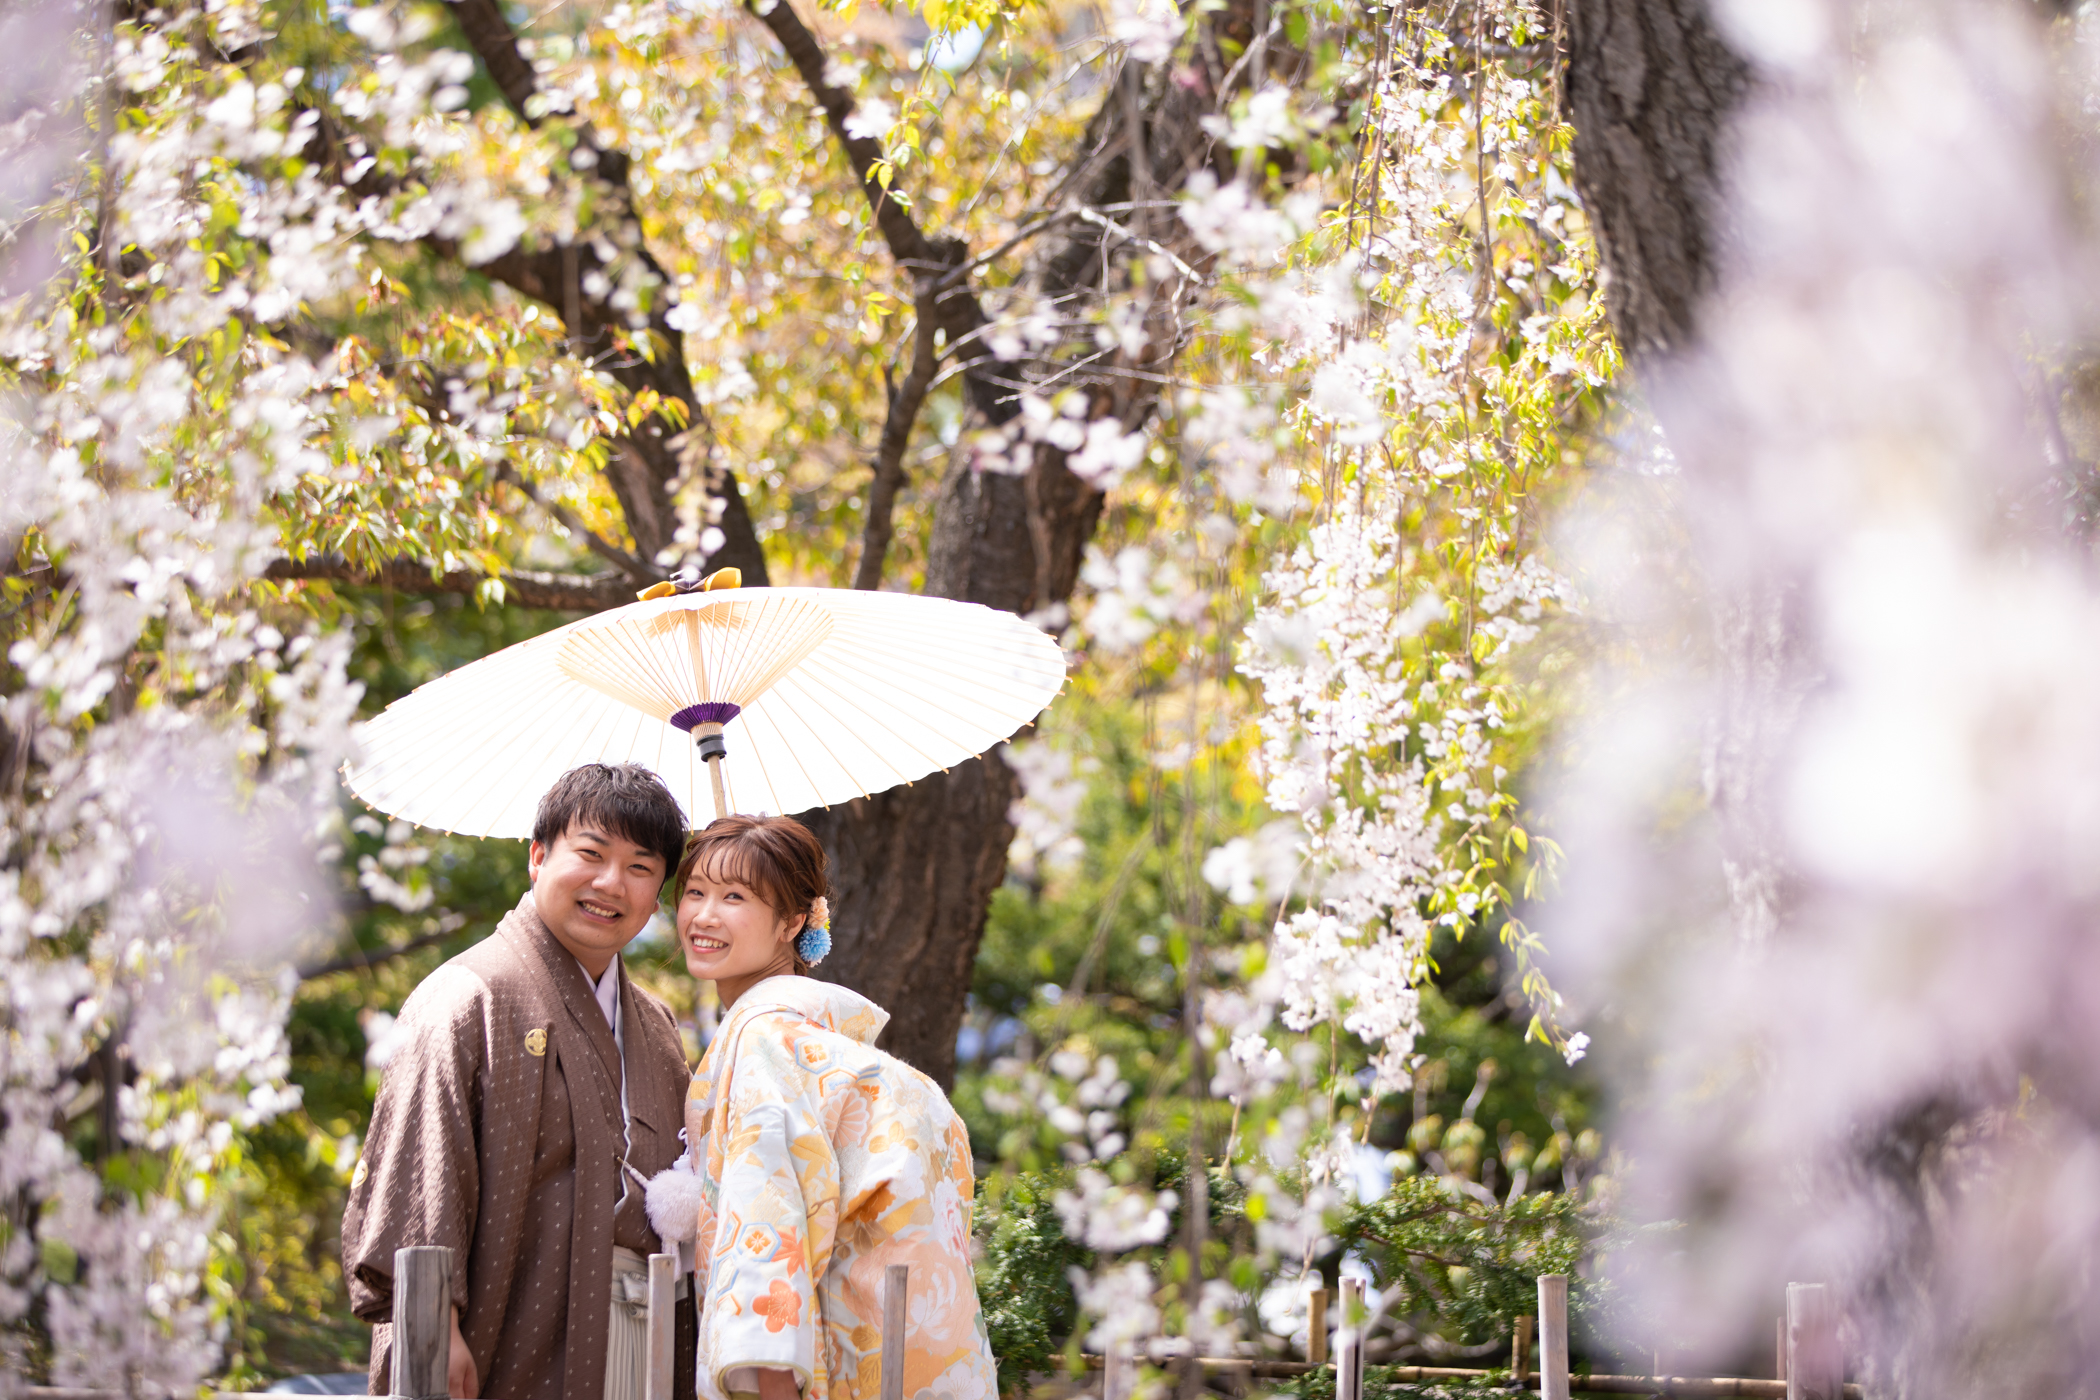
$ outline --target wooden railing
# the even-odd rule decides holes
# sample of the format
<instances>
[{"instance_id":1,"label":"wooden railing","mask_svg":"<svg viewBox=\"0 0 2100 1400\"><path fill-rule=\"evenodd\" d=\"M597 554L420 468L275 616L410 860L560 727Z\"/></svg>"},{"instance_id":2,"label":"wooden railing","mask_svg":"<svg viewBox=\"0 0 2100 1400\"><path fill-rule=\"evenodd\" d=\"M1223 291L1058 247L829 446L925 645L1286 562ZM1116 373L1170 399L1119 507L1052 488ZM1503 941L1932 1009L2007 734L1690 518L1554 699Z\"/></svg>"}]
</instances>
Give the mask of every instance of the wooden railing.
<instances>
[{"instance_id":1,"label":"wooden railing","mask_svg":"<svg viewBox=\"0 0 2100 1400\"><path fill-rule=\"evenodd\" d=\"M1570 1400L1571 1394L1650 1395L1697 1400L1726 1396L1746 1400L1864 1400L1861 1387L1843 1382L1844 1360L1826 1287L1791 1283L1778 1342L1784 1379L1597 1374L1570 1375L1566 1275L1546 1275L1538 1278L1537 1367L1530 1366L1528 1318L1519 1319L1511 1371L1410 1366L1384 1368L1391 1380L1410 1382L1465 1381L1500 1376L1514 1390L1537 1391L1542 1400ZM411 1247L396 1251L390 1400L448 1400L452 1257L448 1247ZM1327 1355L1327 1293L1316 1289L1311 1298L1307 1360L1225 1357L1179 1358L1166 1363L1277 1380L1333 1367L1337 1400L1364 1400L1364 1347L1367 1317L1362 1279L1344 1278L1331 1363ZM669 1253L649 1256L645 1400L685 1400L673 1395L677 1259ZM884 1280L880 1400L903 1400L908 1266L890 1265ZM1128 1400L1135 1388L1137 1360L1128 1353L1086 1357L1087 1364L1104 1371L1101 1400ZM31 1400L134 1400L123 1392L31 1386L15 1393Z\"/></svg>"},{"instance_id":2,"label":"wooden railing","mask_svg":"<svg viewBox=\"0 0 2100 1400\"><path fill-rule=\"evenodd\" d=\"M1742 1400L1865 1400L1861 1386L1843 1382L1844 1360L1836 1329L1836 1316L1824 1285L1789 1284L1786 1315L1778 1337L1782 1379L1669 1375L1570 1374L1568 1344L1566 1275L1545 1275L1538 1278L1537 1369L1529 1366L1529 1317L1519 1319L1510 1371L1414 1366L1381 1368L1391 1381L1422 1383L1501 1379L1514 1390L1537 1391L1542 1400L1569 1400L1570 1394L1647 1395L1703 1400L1709 1397L1738 1397ZM1195 1365L1212 1372L1240 1372L1252 1378L1282 1379L1333 1369L1336 1400L1364 1400L1364 1332L1368 1317L1361 1278L1341 1280L1341 1314L1334 1332L1334 1358L1327 1358L1329 1297L1324 1288L1311 1292L1308 1322L1308 1359L1301 1361L1262 1358L1204 1357L1167 1360L1166 1367ZM1113 1354L1086 1357L1087 1365L1104 1371L1102 1400L1127 1400L1135 1388L1137 1358Z\"/></svg>"}]
</instances>

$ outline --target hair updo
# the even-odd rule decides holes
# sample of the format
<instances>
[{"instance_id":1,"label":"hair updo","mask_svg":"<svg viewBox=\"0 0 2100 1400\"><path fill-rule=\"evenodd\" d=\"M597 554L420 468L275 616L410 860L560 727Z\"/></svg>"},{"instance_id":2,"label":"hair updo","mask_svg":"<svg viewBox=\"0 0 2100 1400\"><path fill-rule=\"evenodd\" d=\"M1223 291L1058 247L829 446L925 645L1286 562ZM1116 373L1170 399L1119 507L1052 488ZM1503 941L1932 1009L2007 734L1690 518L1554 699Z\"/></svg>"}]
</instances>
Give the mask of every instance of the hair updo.
<instances>
[{"instance_id":1,"label":"hair updo","mask_svg":"<svg viewBox=\"0 0 2100 1400\"><path fill-rule=\"evenodd\" d=\"M784 816L735 816L719 817L691 837L675 874L675 898L682 899L686 883L696 869L712 880L739 882L754 891L778 916L803 919L793 946L797 972L804 972L824 954L805 958L806 934L828 924L827 856L821 844L803 824Z\"/></svg>"}]
</instances>

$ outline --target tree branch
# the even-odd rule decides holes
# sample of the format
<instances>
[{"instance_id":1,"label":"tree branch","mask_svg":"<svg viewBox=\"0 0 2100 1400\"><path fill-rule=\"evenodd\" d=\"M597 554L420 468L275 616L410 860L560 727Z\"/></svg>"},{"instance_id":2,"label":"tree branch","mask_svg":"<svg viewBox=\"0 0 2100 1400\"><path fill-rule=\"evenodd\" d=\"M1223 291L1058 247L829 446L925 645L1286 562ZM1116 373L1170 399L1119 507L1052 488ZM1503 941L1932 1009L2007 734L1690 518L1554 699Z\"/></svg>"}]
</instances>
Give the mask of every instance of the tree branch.
<instances>
[{"instance_id":1,"label":"tree branch","mask_svg":"<svg viewBox=\"0 0 2100 1400\"><path fill-rule=\"evenodd\" d=\"M1116 221L1090 208L1082 207L1076 211L1077 217L1125 240L1168 259L1181 274L1193 282L1201 282L1203 278L1201 274L1170 249L1153 239L1137 234Z\"/></svg>"},{"instance_id":2,"label":"tree branch","mask_svg":"<svg viewBox=\"0 0 2100 1400\"><path fill-rule=\"evenodd\" d=\"M466 569L434 573L428 562L405 558L391 559L375 567L354 563L336 554L310 556L302 560L283 558L272 561L262 576L275 581L328 581L387 586L401 592L421 594L474 594L492 577ZM517 570L494 576L503 586L507 601L524 607L577 612L595 612L634 600L630 580L610 575L589 576Z\"/></svg>"},{"instance_id":3,"label":"tree branch","mask_svg":"<svg viewBox=\"0 0 2100 1400\"><path fill-rule=\"evenodd\" d=\"M423 935L402 944L375 950L358 949L341 957L317 965L296 968L296 975L303 981L347 971L367 969L458 937L460 929L455 927Z\"/></svg>"},{"instance_id":4,"label":"tree branch","mask_svg":"<svg viewBox=\"0 0 2100 1400\"><path fill-rule=\"evenodd\" d=\"M854 589L873 590L880 584L885 558L893 534L892 519L896 494L906 481L903 459L912 430L935 375L938 362L935 344L938 328L932 311L940 289L933 273L918 276L918 316L914 339L913 363L903 382L891 393L864 519L862 554L855 574Z\"/></svg>"},{"instance_id":5,"label":"tree branch","mask_svg":"<svg viewBox=\"0 0 2100 1400\"><path fill-rule=\"evenodd\" d=\"M948 261L939 257L898 196L877 178L874 168L885 160L882 146L872 137L852 135L846 126L856 107L852 94L826 80L827 58L818 39L800 20L786 0L747 0L747 8L772 32L826 116L828 124L846 154L893 257L902 264L928 268Z\"/></svg>"},{"instance_id":6,"label":"tree branch","mask_svg":"<svg viewBox=\"0 0 2100 1400\"><path fill-rule=\"evenodd\" d=\"M480 56L495 85L513 111L530 126L538 126L538 118L528 110L529 99L536 94L536 78L532 68L519 49L513 29L493 0L447 0L447 8L452 12L470 46Z\"/></svg>"},{"instance_id":7,"label":"tree branch","mask_svg":"<svg viewBox=\"0 0 2100 1400\"><path fill-rule=\"evenodd\" d=\"M892 184L886 187L875 171L885 155L876 139L850 133L846 124L856 108L852 94L826 80L827 60L818 38L802 23L787 0L746 0L746 6L775 36L820 107L856 175L893 259L917 278L931 274L940 280L930 319L952 347L972 337L989 322L975 293L947 274L969 262L968 246L957 238L928 236L911 216ZM1001 363L988 354L963 366L971 403L995 425L1009 422L1020 413L1016 396L999 382L1020 379L1019 367Z\"/></svg>"},{"instance_id":8,"label":"tree branch","mask_svg":"<svg viewBox=\"0 0 2100 1400\"><path fill-rule=\"evenodd\" d=\"M942 277L939 284L942 289L960 284L972 273L994 262L1026 241L1076 216L1075 211L1059 211L1029 223L1006 240L992 249L952 268Z\"/></svg>"},{"instance_id":9,"label":"tree branch","mask_svg":"<svg viewBox=\"0 0 2100 1400\"><path fill-rule=\"evenodd\" d=\"M547 498L506 459L498 468L497 477L510 483L535 504L552 516L566 529L580 538L590 550L622 571L632 581L645 587L668 576L635 556L605 540L587 527L575 513L558 501Z\"/></svg>"}]
</instances>

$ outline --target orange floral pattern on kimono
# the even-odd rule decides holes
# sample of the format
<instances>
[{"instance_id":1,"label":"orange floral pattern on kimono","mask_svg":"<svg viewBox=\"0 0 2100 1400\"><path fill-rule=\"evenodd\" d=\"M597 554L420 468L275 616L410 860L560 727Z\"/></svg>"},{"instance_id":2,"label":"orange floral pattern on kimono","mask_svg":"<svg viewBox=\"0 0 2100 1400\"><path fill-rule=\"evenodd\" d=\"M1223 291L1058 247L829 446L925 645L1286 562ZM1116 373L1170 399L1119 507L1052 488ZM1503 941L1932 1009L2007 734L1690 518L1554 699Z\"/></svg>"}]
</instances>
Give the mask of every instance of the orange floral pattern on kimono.
<instances>
[{"instance_id":1,"label":"orange floral pattern on kimono","mask_svg":"<svg viewBox=\"0 0 2100 1400\"><path fill-rule=\"evenodd\" d=\"M767 1295L753 1303L753 1312L767 1319L766 1325L769 1332L779 1332L785 1327L797 1325L800 1320L802 1308L800 1295L783 1280L775 1279L770 1284Z\"/></svg>"},{"instance_id":2,"label":"orange floral pattern on kimono","mask_svg":"<svg viewBox=\"0 0 2100 1400\"><path fill-rule=\"evenodd\" d=\"M911 1400L997 1400L996 1376L971 1268L968 1232L974 1188L967 1134L938 1085L872 1044L889 1017L877 1006L848 989L802 977L773 977L746 991L718 1031L692 1083L686 1107L687 1138L705 1196L694 1239L705 1279L699 1331L698 1384L703 1400L727 1400L726 1373L744 1366L792 1369L809 1400L876 1400L880 1386L882 1284L888 1264L910 1265L904 1393Z\"/></svg>"}]
</instances>

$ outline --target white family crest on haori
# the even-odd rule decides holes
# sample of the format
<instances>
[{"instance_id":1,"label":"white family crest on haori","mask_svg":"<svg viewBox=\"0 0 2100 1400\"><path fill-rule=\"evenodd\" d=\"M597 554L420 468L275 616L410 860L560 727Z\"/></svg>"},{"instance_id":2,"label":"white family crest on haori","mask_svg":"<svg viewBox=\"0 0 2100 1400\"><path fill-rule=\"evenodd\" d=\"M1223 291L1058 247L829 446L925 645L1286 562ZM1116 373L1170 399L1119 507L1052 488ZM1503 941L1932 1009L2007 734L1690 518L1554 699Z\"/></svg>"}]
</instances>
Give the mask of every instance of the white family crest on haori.
<instances>
[{"instance_id":1,"label":"white family crest on haori","mask_svg":"<svg viewBox=\"0 0 2100 1400\"><path fill-rule=\"evenodd\" d=\"M639 763L659 774L696 823L710 796L715 811L791 813L826 806L921 778L989 749L1039 714L1064 684L1064 657L1055 639L1015 615L968 603L919 595L835 589L730 587L649 599L590 616L452 671L391 705L356 733L361 755L343 769L350 789L370 806L420 825L477 836L529 837L539 798L563 772L586 762Z\"/></svg>"}]
</instances>

